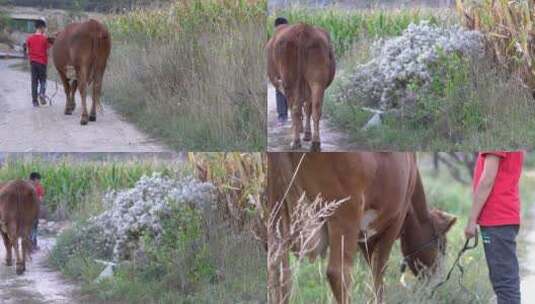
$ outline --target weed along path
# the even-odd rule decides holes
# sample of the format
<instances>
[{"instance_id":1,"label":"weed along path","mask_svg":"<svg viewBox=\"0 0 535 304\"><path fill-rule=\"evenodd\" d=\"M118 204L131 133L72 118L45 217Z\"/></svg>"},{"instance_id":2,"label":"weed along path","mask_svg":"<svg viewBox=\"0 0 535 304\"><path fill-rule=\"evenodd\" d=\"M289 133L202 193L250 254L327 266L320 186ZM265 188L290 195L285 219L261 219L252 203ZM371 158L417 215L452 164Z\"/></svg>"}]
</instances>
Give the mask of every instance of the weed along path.
<instances>
[{"instance_id":1,"label":"weed along path","mask_svg":"<svg viewBox=\"0 0 535 304\"><path fill-rule=\"evenodd\" d=\"M97 113L97 121L85 126L80 125L80 105L79 94L77 94L76 110L69 116L63 114L65 102L65 96L62 85L58 82L57 91L55 82L49 81L47 85L47 95L52 97L57 92L53 99L53 105L36 108L32 107L30 89L30 74L18 71L9 66L21 60L0 60L0 146L4 152L146 152L157 152L168 151L165 147L139 131L135 127L123 120L110 106L105 106L104 113Z\"/></svg>"},{"instance_id":2,"label":"weed along path","mask_svg":"<svg viewBox=\"0 0 535 304\"><path fill-rule=\"evenodd\" d=\"M276 95L274 87L269 84L268 91L268 151L289 151L292 138L292 134L291 130L292 126L290 112L288 122L281 126L278 123L276 105ZM320 122L321 149L325 152L348 151L352 151L358 148L350 141L348 136L331 127L324 114ZM306 142L302 141L302 151L310 151L310 142Z\"/></svg>"},{"instance_id":3,"label":"weed along path","mask_svg":"<svg viewBox=\"0 0 535 304\"><path fill-rule=\"evenodd\" d=\"M27 263L25 274L19 276L15 274L14 266L8 267L5 264L5 250L4 245L0 246L0 302L6 304L31 304L70 303L74 304L78 303L75 296L78 291L76 286L64 280L60 273L52 270L47 264L48 255L55 241L55 238L44 238L42 237L37 240L41 249L32 255L32 260Z\"/></svg>"}]
</instances>

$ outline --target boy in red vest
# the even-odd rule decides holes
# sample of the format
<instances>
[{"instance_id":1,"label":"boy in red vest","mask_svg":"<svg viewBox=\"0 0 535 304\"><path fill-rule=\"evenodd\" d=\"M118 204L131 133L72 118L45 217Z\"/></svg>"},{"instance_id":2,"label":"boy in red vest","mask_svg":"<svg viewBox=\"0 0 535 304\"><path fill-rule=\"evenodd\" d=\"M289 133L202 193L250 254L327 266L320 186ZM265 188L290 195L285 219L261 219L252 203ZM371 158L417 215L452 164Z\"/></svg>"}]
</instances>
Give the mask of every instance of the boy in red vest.
<instances>
[{"instance_id":1,"label":"boy in red vest","mask_svg":"<svg viewBox=\"0 0 535 304\"><path fill-rule=\"evenodd\" d=\"M470 219L465 230L466 237L471 238L475 236L477 227L479 224L491 282L499 304L521 304L519 268L516 250L516 237L518 233L520 222L520 207L519 182L522 171L524 152L518 152L483 152L479 153L474 173L473 186L473 201Z\"/></svg>"},{"instance_id":2,"label":"boy in red vest","mask_svg":"<svg viewBox=\"0 0 535 304\"><path fill-rule=\"evenodd\" d=\"M42 104L46 104L45 93L46 90L47 74L48 50L50 46L47 36L45 35L46 23L42 20L38 20L35 22L36 32L28 37L26 43L28 56L31 67L31 78L32 100L34 107L39 107L38 97ZM40 86L38 95L38 85Z\"/></svg>"},{"instance_id":3,"label":"boy in red vest","mask_svg":"<svg viewBox=\"0 0 535 304\"><path fill-rule=\"evenodd\" d=\"M37 172L32 172L30 175L30 181L34 187L36 192L37 198L41 209L45 193L44 189L40 181L41 179L41 175ZM36 218L32 226L31 235L31 239L34 251L40 249L37 245L37 231L39 220L39 218Z\"/></svg>"}]
</instances>

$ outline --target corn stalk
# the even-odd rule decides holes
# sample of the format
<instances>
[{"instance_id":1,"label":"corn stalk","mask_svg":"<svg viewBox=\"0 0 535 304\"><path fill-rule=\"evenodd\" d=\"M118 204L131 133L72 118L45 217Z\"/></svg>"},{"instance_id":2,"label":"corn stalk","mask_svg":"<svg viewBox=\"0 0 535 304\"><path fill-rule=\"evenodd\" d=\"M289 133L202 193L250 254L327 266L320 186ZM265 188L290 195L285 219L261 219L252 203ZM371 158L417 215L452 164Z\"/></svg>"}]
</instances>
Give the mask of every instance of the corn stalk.
<instances>
[{"instance_id":1,"label":"corn stalk","mask_svg":"<svg viewBox=\"0 0 535 304\"><path fill-rule=\"evenodd\" d=\"M513 76L521 79L524 85L535 92L535 69L534 54L535 50L534 41L535 34L534 23L535 16L534 3L529 0L456 0L456 6L464 26L471 30L476 30L481 32L485 35L487 42L487 47L498 63L507 69Z\"/></svg>"},{"instance_id":2,"label":"corn stalk","mask_svg":"<svg viewBox=\"0 0 535 304\"><path fill-rule=\"evenodd\" d=\"M238 227L243 227L244 224L251 224L254 232L258 234L266 233L262 231L256 231L258 223L265 214L261 202L265 199L266 179L267 170L266 165L266 157L264 153L235 153L188 153L188 157L189 161L193 166L197 176L201 181L208 181L212 183L217 187L219 196L220 204L219 209L223 211L223 215L230 219L232 224Z\"/></svg>"}]
</instances>

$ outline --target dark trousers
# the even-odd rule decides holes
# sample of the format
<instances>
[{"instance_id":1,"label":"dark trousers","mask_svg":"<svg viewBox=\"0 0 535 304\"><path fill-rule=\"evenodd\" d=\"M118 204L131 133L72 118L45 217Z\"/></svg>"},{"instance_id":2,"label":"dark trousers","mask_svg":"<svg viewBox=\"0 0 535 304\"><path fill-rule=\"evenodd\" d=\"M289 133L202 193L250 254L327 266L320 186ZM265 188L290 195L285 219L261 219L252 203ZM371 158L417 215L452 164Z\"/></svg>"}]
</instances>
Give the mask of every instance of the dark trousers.
<instances>
[{"instance_id":1,"label":"dark trousers","mask_svg":"<svg viewBox=\"0 0 535 304\"><path fill-rule=\"evenodd\" d=\"M276 89L276 94L277 108L278 118L281 120L286 120L288 116L288 108L286 96L277 90Z\"/></svg>"},{"instance_id":2,"label":"dark trousers","mask_svg":"<svg viewBox=\"0 0 535 304\"><path fill-rule=\"evenodd\" d=\"M31 231L30 236L32 243L33 248L36 248L37 246L37 232L39 220L37 217L33 222Z\"/></svg>"},{"instance_id":3,"label":"dark trousers","mask_svg":"<svg viewBox=\"0 0 535 304\"><path fill-rule=\"evenodd\" d=\"M31 76L32 96L32 100L34 103L37 102L38 92L38 84L39 86L39 95L45 95L46 88L47 72L47 65L35 62L31 62Z\"/></svg>"},{"instance_id":4,"label":"dark trousers","mask_svg":"<svg viewBox=\"0 0 535 304\"><path fill-rule=\"evenodd\" d=\"M519 266L516 251L516 239L519 229L519 225L506 225L504 226L481 227L481 234L483 241L486 260L489 270L489 274L493 289L497 296L497 304L521 304Z\"/></svg>"}]
</instances>

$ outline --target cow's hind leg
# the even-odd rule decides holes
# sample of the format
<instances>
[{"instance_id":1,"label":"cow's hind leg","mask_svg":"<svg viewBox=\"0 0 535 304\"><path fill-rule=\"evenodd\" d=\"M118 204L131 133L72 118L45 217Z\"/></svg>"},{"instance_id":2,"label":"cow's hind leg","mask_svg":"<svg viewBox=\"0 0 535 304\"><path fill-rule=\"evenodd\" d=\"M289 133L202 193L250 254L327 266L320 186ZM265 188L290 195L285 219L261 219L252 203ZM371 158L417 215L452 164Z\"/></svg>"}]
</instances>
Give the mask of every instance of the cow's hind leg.
<instances>
[{"instance_id":1,"label":"cow's hind leg","mask_svg":"<svg viewBox=\"0 0 535 304\"><path fill-rule=\"evenodd\" d=\"M332 218L328 223L328 231L330 248L327 275L334 296L338 304L347 304L351 303L351 291L352 281L351 274L354 257L357 251L357 247L358 229L354 228L359 226L358 221L360 218L359 211L349 207L347 211L342 210L336 211L342 214L351 214L351 219L347 218L342 219ZM344 209L345 205L338 208Z\"/></svg>"},{"instance_id":2,"label":"cow's hind leg","mask_svg":"<svg viewBox=\"0 0 535 304\"><path fill-rule=\"evenodd\" d=\"M79 90L81 97L81 107L82 107L80 124L83 125L87 125L89 119L87 109L87 102L86 104L87 96L87 89L88 73L87 66L86 64L82 64L80 70L80 71L77 76L78 80L78 84Z\"/></svg>"},{"instance_id":3,"label":"cow's hind leg","mask_svg":"<svg viewBox=\"0 0 535 304\"><path fill-rule=\"evenodd\" d=\"M96 121L97 116L96 113L96 109L97 105L100 105L100 101L102 84L102 76L97 76L93 85L92 104L90 112L89 120L92 121Z\"/></svg>"},{"instance_id":4,"label":"cow's hind leg","mask_svg":"<svg viewBox=\"0 0 535 304\"><path fill-rule=\"evenodd\" d=\"M71 88L69 96L69 109L71 113L74 111L76 106L75 97L78 84L77 80L75 78L71 83Z\"/></svg>"},{"instance_id":5,"label":"cow's hind leg","mask_svg":"<svg viewBox=\"0 0 535 304\"><path fill-rule=\"evenodd\" d=\"M303 140L306 141L310 141L312 137L311 126L311 116L312 112L310 96L310 89L307 85L307 87L305 91L305 95L304 106L306 118L305 125L304 135Z\"/></svg>"},{"instance_id":6,"label":"cow's hind leg","mask_svg":"<svg viewBox=\"0 0 535 304\"><path fill-rule=\"evenodd\" d=\"M72 109L70 109L70 105L71 87L69 81L64 74L60 72L60 77L63 84L64 90L66 96L66 100L64 112L65 115L71 115L72 113Z\"/></svg>"},{"instance_id":7,"label":"cow's hind leg","mask_svg":"<svg viewBox=\"0 0 535 304\"><path fill-rule=\"evenodd\" d=\"M20 249L18 237L17 232L17 228L15 224L10 227L10 231L9 238L15 253L16 261L16 273L17 275L21 275L24 271L24 264Z\"/></svg>"},{"instance_id":8,"label":"cow's hind leg","mask_svg":"<svg viewBox=\"0 0 535 304\"><path fill-rule=\"evenodd\" d=\"M4 244L6 251L6 258L5 262L7 266L12 266L12 247L11 243L7 234L3 232L0 232L0 233L2 236Z\"/></svg>"},{"instance_id":9,"label":"cow's hind leg","mask_svg":"<svg viewBox=\"0 0 535 304\"><path fill-rule=\"evenodd\" d=\"M314 123L314 127L312 139L311 152L320 152L320 134L319 125L322 112L322 106L324 94L324 86L319 84L315 84L311 86L312 119Z\"/></svg>"},{"instance_id":10,"label":"cow's hind leg","mask_svg":"<svg viewBox=\"0 0 535 304\"><path fill-rule=\"evenodd\" d=\"M28 259L30 258L30 254L33 248L33 246L32 242L30 238L30 231L27 231L25 236L21 238L22 254L22 268L24 272L26 269L26 263L28 257Z\"/></svg>"},{"instance_id":11,"label":"cow's hind leg","mask_svg":"<svg viewBox=\"0 0 535 304\"><path fill-rule=\"evenodd\" d=\"M302 128L302 107L301 103L295 93L288 96L289 104L291 105L291 109L293 132L293 139L291 145L291 149L293 150L301 148L301 142L300 135Z\"/></svg>"}]
</instances>

